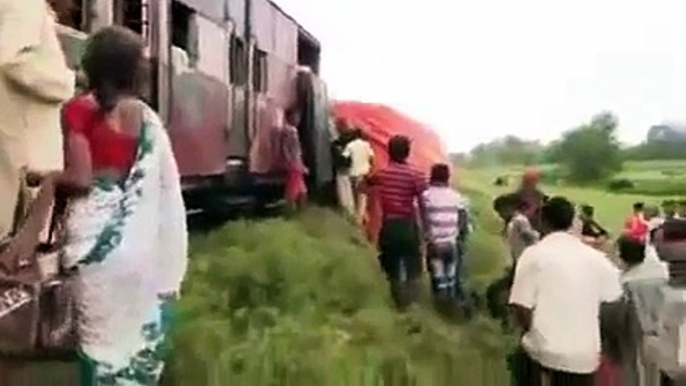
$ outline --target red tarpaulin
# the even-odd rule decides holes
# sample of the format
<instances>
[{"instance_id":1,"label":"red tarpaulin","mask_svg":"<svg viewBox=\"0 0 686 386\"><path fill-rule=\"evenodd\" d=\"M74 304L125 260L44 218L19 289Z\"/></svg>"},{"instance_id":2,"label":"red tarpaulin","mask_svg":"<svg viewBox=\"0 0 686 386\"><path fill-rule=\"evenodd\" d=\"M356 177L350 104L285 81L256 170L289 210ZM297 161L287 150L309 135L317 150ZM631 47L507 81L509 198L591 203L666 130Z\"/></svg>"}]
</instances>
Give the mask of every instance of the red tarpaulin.
<instances>
[{"instance_id":1,"label":"red tarpaulin","mask_svg":"<svg viewBox=\"0 0 686 386\"><path fill-rule=\"evenodd\" d=\"M412 141L412 149L409 162L428 175L432 165L436 163L449 163L449 159L442 143L437 134L425 125L418 122L389 107L381 105L356 102L335 102L333 112L336 119L348 120L355 127L361 129L372 146L375 154L374 170L385 166L388 162L387 144L390 138L395 135L405 135ZM372 241L376 241L381 223L381 212L378 199L372 191L369 196L367 231L368 235Z\"/></svg>"}]
</instances>

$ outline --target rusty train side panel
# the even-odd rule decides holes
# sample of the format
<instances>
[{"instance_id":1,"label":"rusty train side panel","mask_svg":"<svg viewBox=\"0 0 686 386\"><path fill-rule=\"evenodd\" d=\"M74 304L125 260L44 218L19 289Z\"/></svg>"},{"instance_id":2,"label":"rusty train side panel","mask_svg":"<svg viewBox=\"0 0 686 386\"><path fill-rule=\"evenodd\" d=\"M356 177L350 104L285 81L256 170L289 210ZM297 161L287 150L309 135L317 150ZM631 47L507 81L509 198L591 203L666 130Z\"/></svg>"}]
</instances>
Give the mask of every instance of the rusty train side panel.
<instances>
[{"instance_id":1,"label":"rusty train side panel","mask_svg":"<svg viewBox=\"0 0 686 386\"><path fill-rule=\"evenodd\" d=\"M73 7L60 16L60 22L73 28L63 28L60 34L71 65L77 69L87 34L104 26L115 24L125 25L143 35L151 63L149 102L156 107L167 124L185 190L189 194L215 188L228 194L237 192L250 194L263 180L278 184L278 169L273 158L273 132L280 120L279 111L302 105L296 85L300 64L311 64L317 72L319 43L294 20L269 0L73 0ZM303 42L307 43L306 50L317 55L303 55Z\"/></svg>"}]
</instances>

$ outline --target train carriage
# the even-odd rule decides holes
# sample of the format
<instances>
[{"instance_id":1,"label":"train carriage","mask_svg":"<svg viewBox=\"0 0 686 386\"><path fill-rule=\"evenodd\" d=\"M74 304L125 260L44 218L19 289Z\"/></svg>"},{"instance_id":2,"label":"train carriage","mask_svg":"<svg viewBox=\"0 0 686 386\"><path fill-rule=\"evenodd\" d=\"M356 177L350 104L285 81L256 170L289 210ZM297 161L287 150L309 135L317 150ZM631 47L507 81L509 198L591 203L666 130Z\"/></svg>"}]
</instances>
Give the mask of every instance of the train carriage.
<instances>
[{"instance_id":1,"label":"train carriage","mask_svg":"<svg viewBox=\"0 0 686 386\"><path fill-rule=\"evenodd\" d=\"M312 188L322 187L333 179L329 150L328 104L325 85L319 78L320 43L270 0L52 0L61 24L60 37L71 66L77 70L88 33L108 25L123 25L141 34L145 42L150 65L147 98L167 125L181 175L187 204L190 208L223 209L246 203L274 201L282 197L283 179L276 162L273 134L280 121L280 111L290 108L299 108L305 118L299 128L306 164L312 172L309 179Z\"/></svg>"}]
</instances>

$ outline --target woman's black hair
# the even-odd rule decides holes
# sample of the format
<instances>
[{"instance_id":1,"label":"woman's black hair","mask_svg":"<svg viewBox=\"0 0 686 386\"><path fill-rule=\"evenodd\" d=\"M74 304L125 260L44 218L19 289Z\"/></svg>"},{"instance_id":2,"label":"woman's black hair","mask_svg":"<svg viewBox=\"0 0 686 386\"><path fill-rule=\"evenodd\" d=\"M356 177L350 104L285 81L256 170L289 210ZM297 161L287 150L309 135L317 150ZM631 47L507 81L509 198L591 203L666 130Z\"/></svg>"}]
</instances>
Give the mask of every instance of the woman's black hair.
<instances>
[{"instance_id":1,"label":"woman's black hair","mask_svg":"<svg viewBox=\"0 0 686 386\"><path fill-rule=\"evenodd\" d=\"M645 206L646 205L642 202L637 202L633 204L633 210L636 211L640 211L644 210Z\"/></svg>"},{"instance_id":2,"label":"woman's black hair","mask_svg":"<svg viewBox=\"0 0 686 386\"><path fill-rule=\"evenodd\" d=\"M140 37L131 30L118 26L112 26L101 29L90 38L82 60L82 66L88 78L89 89L93 92L102 112L109 112L115 108L118 100L123 95L137 95L139 91L144 59L143 52L144 46Z\"/></svg>"},{"instance_id":3,"label":"woman's black hair","mask_svg":"<svg viewBox=\"0 0 686 386\"><path fill-rule=\"evenodd\" d=\"M645 259L645 244L630 237L625 236L618 238L617 244L619 252L619 256L621 260L625 262L629 267L634 266L642 263Z\"/></svg>"},{"instance_id":4,"label":"woman's black hair","mask_svg":"<svg viewBox=\"0 0 686 386\"><path fill-rule=\"evenodd\" d=\"M396 135L391 138L389 142L388 147L389 156L391 160L397 163L404 163L409 156L411 147L409 138L401 135Z\"/></svg>"}]
</instances>

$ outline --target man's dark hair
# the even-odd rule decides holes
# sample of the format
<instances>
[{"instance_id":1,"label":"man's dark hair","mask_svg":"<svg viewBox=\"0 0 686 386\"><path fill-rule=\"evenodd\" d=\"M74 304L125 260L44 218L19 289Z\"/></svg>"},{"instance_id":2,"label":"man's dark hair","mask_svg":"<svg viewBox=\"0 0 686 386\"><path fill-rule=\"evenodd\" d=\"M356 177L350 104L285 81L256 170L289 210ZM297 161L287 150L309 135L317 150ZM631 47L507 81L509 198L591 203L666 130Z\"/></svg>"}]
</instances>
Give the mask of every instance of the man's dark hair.
<instances>
[{"instance_id":1,"label":"man's dark hair","mask_svg":"<svg viewBox=\"0 0 686 386\"><path fill-rule=\"evenodd\" d=\"M87 76L90 90L93 92L101 110L107 113L114 109L120 97L125 95L138 96L141 86L144 61L144 45L140 37L131 30L118 26L110 26L102 29L95 33L89 40L82 61L82 66Z\"/></svg>"},{"instance_id":2,"label":"man's dark hair","mask_svg":"<svg viewBox=\"0 0 686 386\"><path fill-rule=\"evenodd\" d=\"M409 156L411 147L409 138L405 136L400 135L396 135L391 138L388 145L388 150L390 159L394 162L399 163L405 163Z\"/></svg>"},{"instance_id":3,"label":"man's dark hair","mask_svg":"<svg viewBox=\"0 0 686 386\"><path fill-rule=\"evenodd\" d=\"M430 177L430 182L433 184L447 184L450 180L450 170L448 165L440 163L441 164L436 164L432 166Z\"/></svg>"},{"instance_id":4,"label":"man's dark hair","mask_svg":"<svg viewBox=\"0 0 686 386\"><path fill-rule=\"evenodd\" d=\"M644 210L645 206L646 205L642 202L637 202L633 204L633 210L636 211L640 211Z\"/></svg>"},{"instance_id":5,"label":"man's dark hair","mask_svg":"<svg viewBox=\"0 0 686 386\"><path fill-rule=\"evenodd\" d=\"M634 266L642 263L645 259L645 244L639 241L627 236L623 236L618 239L617 243L619 254L620 259L625 262L629 267Z\"/></svg>"},{"instance_id":6,"label":"man's dark hair","mask_svg":"<svg viewBox=\"0 0 686 386\"><path fill-rule=\"evenodd\" d=\"M493 210L499 213L503 212L508 206L509 205L508 203L509 195L504 194L499 196L493 201Z\"/></svg>"},{"instance_id":7,"label":"man's dark hair","mask_svg":"<svg viewBox=\"0 0 686 386\"><path fill-rule=\"evenodd\" d=\"M594 207L589 205L583 205L581 208L581 213L586 216L590 218L594 216Z\"/></svg>"},{"instance_id":8,"label":"man's dark hair","mask_svg":"<svg viewBox=\"0 0 686 386\"><path fill-rule=\"evenodd\" d=\"M573 224L575 214L575 210L573 205L569 200L564 197L552 197L543 206L541 210L541 217L545 224L549 227L551 231L566 231L570 229Z\"/></svg>"}]
</instances>

